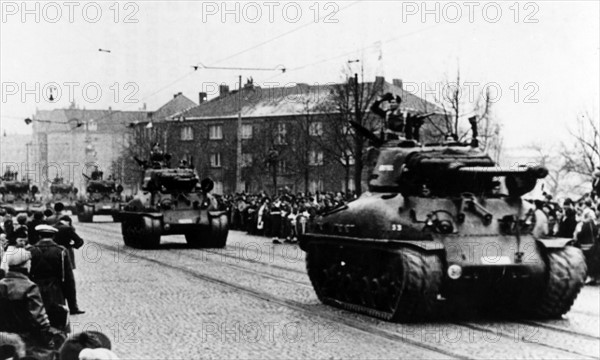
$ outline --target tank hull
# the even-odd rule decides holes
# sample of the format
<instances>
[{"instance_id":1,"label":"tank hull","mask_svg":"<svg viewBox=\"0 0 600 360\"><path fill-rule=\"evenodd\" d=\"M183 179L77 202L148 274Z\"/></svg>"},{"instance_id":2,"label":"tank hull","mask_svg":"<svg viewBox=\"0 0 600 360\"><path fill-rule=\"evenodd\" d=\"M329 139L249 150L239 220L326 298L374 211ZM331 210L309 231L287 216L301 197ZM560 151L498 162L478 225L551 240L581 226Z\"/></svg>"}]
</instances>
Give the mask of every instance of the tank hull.
<instances>
[{"instance_id":1,"label":"tank hull","mask_svg":"<svg viewBox=\"0 0 600 360\"><path fill-rule=\"evenodd\" d=\"M189 245L193 247L225 247L228 231L226 211L217 211L185 209L179 210L169 210L162 212L147 212L121 211L118 216L122 224L122 231L124 240L127 246L146 248L154 248L160 245L160 237L170 235L185 235Z\"/></svg>"},{"instance_id":2,"label":"tank hull","mask_svg":"<svg viewBox=\"0 0 600 360\"><path fill-rule=\"evenodd\" d=\"M319 299L324 303L391 321L409 322L433 318L440 315L440 309L455 306L495 313L510 311L525 317L537 315L536 306L548 301L552 302L552 317L563 311L567 311L585 280L585 266L574 248L564 251L567 241L556 240L546 241L535 239L525 227L521 233L506 229L507 216L525 217L529 209L517 199L498 198L490 199L477 199L477 203L493 216L491 220L482 214L464 208L464 198L439 198L405 197L399 194L368 194L319 218L308 232L300 238L300 247L306 252L308 274ZM553 256L570 257L575 265L568 284L564 285L572 289L570 297L559 301L547 299L551 286Z\"/></svg>"}]
</instances>

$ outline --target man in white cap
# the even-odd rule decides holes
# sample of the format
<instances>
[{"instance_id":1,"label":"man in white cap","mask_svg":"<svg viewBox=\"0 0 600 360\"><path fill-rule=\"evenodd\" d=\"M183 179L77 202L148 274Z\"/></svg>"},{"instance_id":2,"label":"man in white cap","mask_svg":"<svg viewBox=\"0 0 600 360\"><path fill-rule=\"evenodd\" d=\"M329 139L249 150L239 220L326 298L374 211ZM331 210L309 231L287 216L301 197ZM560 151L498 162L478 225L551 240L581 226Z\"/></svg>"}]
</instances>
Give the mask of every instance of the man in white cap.
<instances>
[{"instance_id":1,"label":"man in white cap","mask_svg":"<svg viewBox=\"0 0 600 360\"><path fill-rule=\"evenodd\" d=\"M58 230L51 226L43 224L35 228L41 238L31 249L32 256L31 275L31 279L39 286L44 303L49 315L51 324L56 328L63 329L66 324L66 313L62 313L66 307L66 296L75 293L75 283L68 252L65 248L55 243L52 239ZM83 313L77 308L71 308L69 312L73 315Z\"/></svg>"},{"instance_id":2,"label":"man in white cap","mask_svg":"<svg viewBox=\"0 0 600 360\"><path fill-rule=\"evenodd\" d=\"M28 344L48 345L48 341L51 337L49 321L38 286L27 277L31 264L31 253L23 248L18 248L7 254L8 271L5 278L0 281L0 331L15 333L19 334Z\"/></svg>"}]
</instances>

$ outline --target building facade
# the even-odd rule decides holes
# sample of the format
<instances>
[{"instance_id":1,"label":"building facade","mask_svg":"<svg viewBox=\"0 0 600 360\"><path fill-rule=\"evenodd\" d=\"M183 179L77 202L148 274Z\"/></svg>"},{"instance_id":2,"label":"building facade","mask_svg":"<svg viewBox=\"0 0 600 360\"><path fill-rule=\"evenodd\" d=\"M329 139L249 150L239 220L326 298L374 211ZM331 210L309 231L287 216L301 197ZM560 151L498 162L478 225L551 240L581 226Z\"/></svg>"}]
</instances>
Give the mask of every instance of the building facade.
<instances>
[{"instance_id":1,"label":"building facade","mask_svg":"<svg viewBox=\"0 0 600 360\"><path fill-rule=\"evenodd\" d=\"M28 146L29 162L24 171L43 188L47 187L48 181L57 176L63 177L65 181L72 182L79 188L84 188L86 179L82 174L88 174L96 167L103 171L105 176L112 175L119 181L123 175L125 163L119 161L124 149L128 144L133 125L142 122L161 121L197 105L179 92L174 98L156 111L147 111L143 109L137 111L99 110L80 109L73 105L66 109L38 110L31 120L33 131L32 141Z\"/></svg>"},{"instance_id":2,"label":"building facade","mask_svg":"<svg viewBox=\"0 0 600 360\"><path fill-rule=\"evenodd\" d=\"M438 107L403 90L397 80L395 85L385 82L383 78L377 78L375 82L360 84L360 95L354 98L351 93L345 93L348 84L313 85L299 84L293 87L260 88L249 82L240 90L229 91L227 86L221 85L219 96L209 101L204 101L204 94L200 94L200 105L149 128L147 123L141 123L137 130L149 138L160 139L165 151L173 155L174 161L185 160L193 164L201 177L209 177L215 181L215 192L226 194L243 191L250 192L266 191L271 194L285 188L293 192L338 191L355 191L353 179L355 162L353 129L348 126L348 114L353 114L355 105L360 102L359 111L364 114L363 124L370 129L379 130L383 127L383 120L369 112L368 108L378 95L388 92L402 96L402 108L408 112L422 112L440 111Z\"/></svg>"}]
</instances>

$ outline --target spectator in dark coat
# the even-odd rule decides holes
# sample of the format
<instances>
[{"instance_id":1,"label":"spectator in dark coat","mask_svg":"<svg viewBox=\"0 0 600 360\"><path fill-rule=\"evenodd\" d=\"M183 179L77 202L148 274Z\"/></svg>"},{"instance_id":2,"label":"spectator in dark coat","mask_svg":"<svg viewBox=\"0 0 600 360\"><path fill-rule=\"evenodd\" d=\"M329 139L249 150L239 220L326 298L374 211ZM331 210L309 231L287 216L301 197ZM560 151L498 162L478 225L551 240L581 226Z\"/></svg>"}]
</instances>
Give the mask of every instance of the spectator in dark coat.
<instances>
[{"instance_id":1,"label":"spectator in dark coat","mask_svg":"<svg viewBox=\"0 0 600 360\"><path fill-rule=\"evenodd\" d=\"M573 238L576 227L577 226L576 211L573 206L573 202L570 198L566 198L563 204L563 208L564 214L562 219L560 220L559 227L557 234L558 237L569 238Z\"/></svg>"},{"instance_id":2,"label":"spectator in dark coat","mask_svg":"<svg viewBox=\"0 0 600 360\"><path fill-rule=\"evenodd\" d=\"M46 345L50 337L50 324L42 299L38 286L28 278L29 271L31 263L31 256L30 252L24 249L17 249L8 256L9 271L4 279L0 280L0 331L10 332L19 334L30 345Z\"/></svg>"},{"instance_id":3,"label":"spectator in dark coat","mask_svg":"<svg viewBox=\"0 0 600 360\"><path fill-rule=\"evenodd\" d=\"M58 230L50 226L44 224L36 226L36 229L40 235L40 239L36 245L31 248L32 257L31 278L40 288L45 307L49 315L51 324L55 327L62 328L66 319L65 304L68 298L70 309L72 315L83 313L77 306L76 297L75 282L68 251L63 247L55 243L53 239Z\"/></svg>"},{"instance_id":4,"label":"spectator in dark coat","mask_svg":"<svg viewBox=\"0 0 600 360\"><path fill-rule=\"evenodd\" d=\"M28 228L29 244L34 245L36 244L39 239L39 235L35 229L36 226L43 224L45 224L44 217L43 213L42 213L38 211L33 214L33 218L32 220L28 222L27 226Z\"/></svg>"},{"instance_id":5,"label":"spectator in dark coat","mask_svg":"<svg viewBox=\"0 0 600 360\"><path fill-rule=\"evenodd\" d=\"M79 249L84 243L83 239L76 233L73 227L71 218L67 215L63 215L60 219L54 226L58 231L53 240L59 245L63 246L68 250L71 262L72 269L76 269L75 263L74 250L72 249Z\"/></svg>"}]
</instances>

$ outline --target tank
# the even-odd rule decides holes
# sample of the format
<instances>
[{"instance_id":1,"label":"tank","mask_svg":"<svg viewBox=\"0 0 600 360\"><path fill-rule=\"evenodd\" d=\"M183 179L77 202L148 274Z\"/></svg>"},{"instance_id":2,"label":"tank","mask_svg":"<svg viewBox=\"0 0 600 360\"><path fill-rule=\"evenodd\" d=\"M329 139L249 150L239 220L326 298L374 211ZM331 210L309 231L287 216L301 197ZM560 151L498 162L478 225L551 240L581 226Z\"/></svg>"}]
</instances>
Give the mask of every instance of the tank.
<instances>
[{"instance_id":1,"label":"tank","mask_svg":"<svg viewBox=\"0 0 600 360\"><path fill-rule=\"evenodd\" d=\"M47 205L50 207L54 207L55 204L60 203L64 204L64 209L71 212L73 215L77 215L77 199L78 189L71 183L65 183L63 178L56 177L52 182L50 186L50 197Z\"/></svg>"},{"instance_id":2,"label":"tank","mask_svg":"<svg viewBox=\"0 0 600 360\"><path fill-rule=\"evenodd\" d=\"M36 194L39 194L39 190L37 186L31 184L29 180L25 179L21 181L18 178L18 173L7 170L0 179L0 208L5 209L7 213L14 215L20 213L26 213L30 215L35 211L43 211L45 208L40 198L36 197Z\"/></svg>"},{"instance_id":3,"label":"tank","mask_svg":"<svg viewBox=\"0 0 600 360\"><path fill-rule=\"evenodd\" d=\"M92 172L91 177L84 175L87 179L86 190L86 194L76 202L76 211L79 222L93 222L94 215L108 215L112 216L114 222L119 220L118 215L124 200L122 195L123 187L119 185L110 177L107 180L103 179L103 172L96 170Z\"/></svg>"},{"instance_id":4,"label":"tank","mask_svg":"<svg viewBox=\"0 0 600 360\"><path fill-rule=\"evenodd\" d=\"M187 165L186 161L181 161L178 168L171 168L169 164L170 156L155 148L151 155L150 161L142 161L136 158L143 171L141 189L120 213L122 224L122 234L125 245L137 248L156 248L160 245L161 237L167 235L184 235L188 246L196 247L222 248L226 246L228 231L228 221L224 206L220 205L216 197L210 192L214 186L213 180L207 179L200 181L194 169Z\"/></svg>"},{"instance_id":5,"label":"tank","mask_svg":"<svg viewBox=\"0 0 600 360\"><path fill-rule=\"evenodd\" d=\"M368 191L355 200L317 218L309 230L300 239L300 247L306 254L307 272L317 297L323 303L390 321L407 322L429 320L443 315L442 309L476 310L478 314L503 313L524 317L555 318L569 311L586 279L586 267L582 251L570 245L572 239L542 238L533 233L535 222L535 206L521 197L533 189L537 180L547 175L547 170L541 167L525 166L503 169L478 148L476 120L471 119L473 140L468 143L455 142L456 136L437 144L421 144L415 133L408 139L401 135L384 141L356 123L352 124L358 132L370 138L374 146L368 153L367 167L371 169Z\"/></svg>"}]
</instances>

